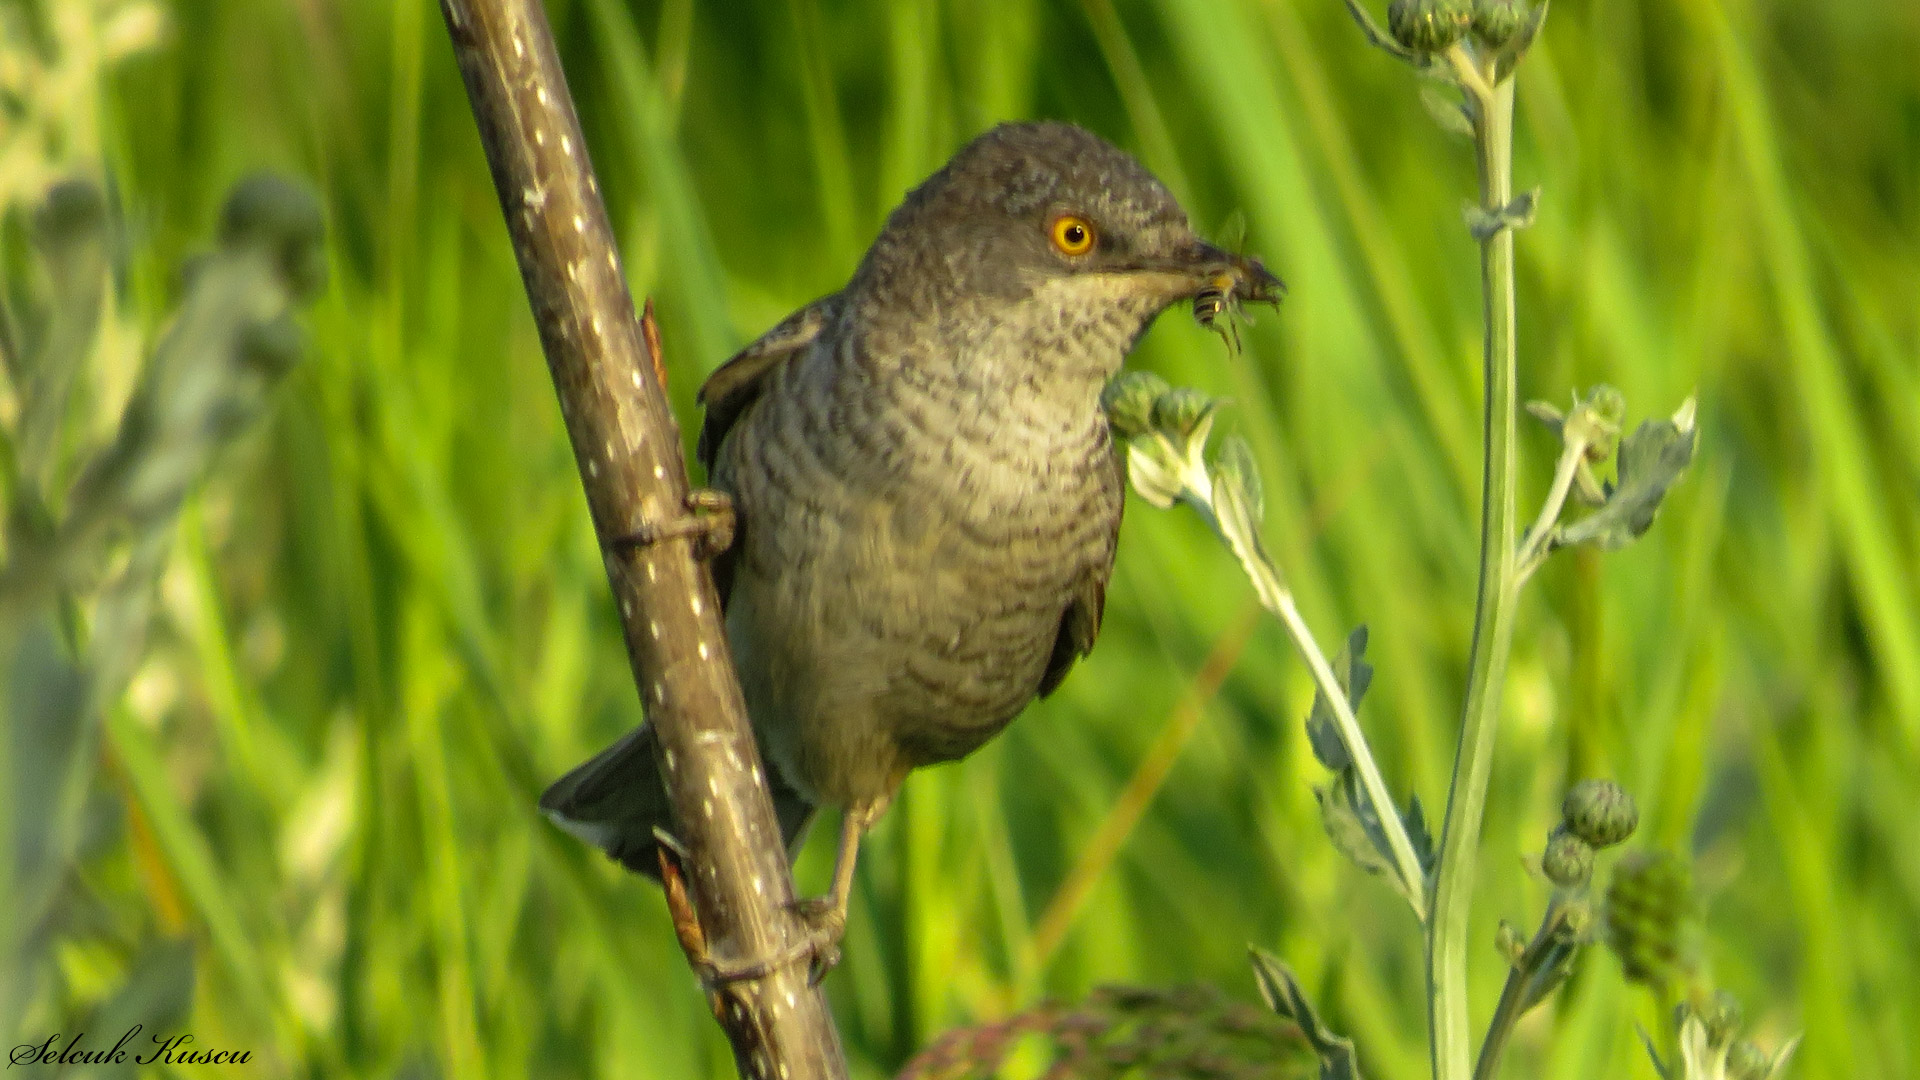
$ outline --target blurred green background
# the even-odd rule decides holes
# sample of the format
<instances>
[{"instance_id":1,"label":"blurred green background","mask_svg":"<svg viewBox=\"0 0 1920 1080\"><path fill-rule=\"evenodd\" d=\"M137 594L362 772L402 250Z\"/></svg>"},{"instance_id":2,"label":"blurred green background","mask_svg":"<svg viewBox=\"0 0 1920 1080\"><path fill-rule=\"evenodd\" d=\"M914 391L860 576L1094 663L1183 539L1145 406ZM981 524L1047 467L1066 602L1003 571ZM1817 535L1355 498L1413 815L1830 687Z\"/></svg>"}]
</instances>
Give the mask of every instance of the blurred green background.
<instances>
[{"instance_id":1,"label":"blurred green background","mask_svg":"<svg viewBox=\"0 0 1920 1080\"><path fill-rule=\"evenodd\" d=\"M115 289L71 441L104 434L234 179L261 166L309 179L327 208L331 287L309 313L310 355L181 516L148 656L103 722L92 816L41 955L13 973L12 1045L96 1023L132 973L199 1046L252 1048L251 1076L730 1077L732 1060L676 947L659 893L544 823L533 806L542 785L637 722L638 708L572 462L438 9L424 0L8 0L0 76L0 195L17 218L60 176L105 177L123 216ZM1538 222L1519 237L1522 394L1564 402L1575 386L1616 384L1638 418L1700 394L1701 452L1648 538L1622 553L1557 555L1524 603L1490 808L1476 927L1476 1017L1490 1012L1504 970L1491 944L1499 917L1532 926L1547 892L1526 870L1572 778L1615 775L1643 800L1643 840L1692 852L1707 903L1708 957L1767 1043L1805 1029L1797 1075L1861 1079L1920 1075L1920 66L1920 5L1892 1L1562 0L1520 73L1516 184L1545 188ZM974 133L1004 117L1070 118L1140 154L1211 234L1244 214L1246 240L1293 288L1279 313L1258 312L1239 357L1176 311L1144 340L1136 364L1233 399L1226 424L1251 439L1268 481L1267 537L1327 647L1366 621L1379 671L1363 715L1393 786L1443 804L1472 614L1479 468L1479 278L1459 208L1473 190L1471 149L1428 120L1409 72L1365 46L1337 0L564 1L549 5L635 292L658 297L672 393L688 432L701 374L800 303L838 287L896 199ZM1131 504L1101 644L1061 690L966 763L918 773L868 844L832 1002L858 1076L888 1075L940 1030L1107 983L1207 982L1250 1000L1249 941L1287 957L1377 1078L1424 1075L1424 1009L1416 931L1392 892L1344 864L1320 834L1303 725L1310 683L1229 558L1197 519ZM1634 1028L1654 1014L1597 950L1565 993L1522 1025L1507 1076L1651 1077ZM1536 424L1523 441L1524 508L1544 489L1555 448ZM817 830L799 865L805 888L825 883L832 829ZM47 810L7 799L17 836L29 845ZM47 767L14 738L10 781ZM17 736L35 704L9 693Z\"/></svg>"}]
</instances>

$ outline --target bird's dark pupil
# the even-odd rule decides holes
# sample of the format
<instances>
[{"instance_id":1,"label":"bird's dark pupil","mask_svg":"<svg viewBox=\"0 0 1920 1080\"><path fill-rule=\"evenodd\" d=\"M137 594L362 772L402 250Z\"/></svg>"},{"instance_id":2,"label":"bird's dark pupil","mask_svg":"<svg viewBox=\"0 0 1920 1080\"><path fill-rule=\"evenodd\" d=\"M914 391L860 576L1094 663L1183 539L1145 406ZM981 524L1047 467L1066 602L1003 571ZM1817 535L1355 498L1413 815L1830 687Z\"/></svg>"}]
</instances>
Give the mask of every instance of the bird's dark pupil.
<instances>
[{"instance_id":1,"label":"bird's dark pupil","mask_svg":"<svg viewBox=\"0 0 1920 1080\"><path fill-rule=\"evenodd\" d=\"M1066 235L1069 243L1076 246L1084 241L1085 234L1083 227L1076 225L1071 225L1067 227Z\"/></svg>"}]
</instances>

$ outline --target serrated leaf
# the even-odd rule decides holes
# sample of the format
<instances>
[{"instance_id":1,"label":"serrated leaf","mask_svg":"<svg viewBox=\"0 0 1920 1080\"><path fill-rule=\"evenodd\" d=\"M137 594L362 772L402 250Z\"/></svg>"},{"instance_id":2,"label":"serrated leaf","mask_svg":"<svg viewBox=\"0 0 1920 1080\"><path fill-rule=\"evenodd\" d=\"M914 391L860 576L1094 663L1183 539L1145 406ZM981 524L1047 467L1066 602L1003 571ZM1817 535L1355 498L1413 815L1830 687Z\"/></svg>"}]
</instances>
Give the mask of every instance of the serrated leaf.
<instances>
[{"instance_id":1,"label":"serrated leaf","mask_svg":"<svg viewBox=\"0 0 1920 1080\"><path fill-rule=\"evenodd\" d=\"M1309 740L1317 759L1331 771L1340 772L1351 767L1352 759L1341 737L1331 705L1317 688L1307 722ZM1371 681L1374 667L1364 659L1369 634L1364 624L1354 630L1333 663L1334 675L1356 715Z\"/></svg>"},{"instance_id":2,"label":"serrated leaf","mask_svg":"<svg viewBox=\"0 0 1920 1080\"><path fill-rule=\"evenodd\" d=\"M1249 954L1262 997L1277 1014L1292 1020L1298 1025L1320 1059L1322 1080L1361 1080L1353 1042L1328 1028L1311 1004L1293 971L1276 957L1260 949L1249 947Z\"/></svg>"},{"instance_id":3,"label":"serrated leaf","mask_svg":"<svg viewBox=\"0 0 1920 1080\"><path fill-rule=\"evenodd\" d=\"M1423 812L1417 825L1404 814L1401 819L1423 869L1423 880L1411 883L1404 880L1394 859L1392 847L1381 820L1367 796L1356 769L1351 767L1340 771L1330 784L1314 789L1322 813L1323 827L1336 848L1362 870L1382 877L1417 908L1419 899L1412 892L1425 887L1424 873L1430 873L1434 858L1431 838L1427 836ZM1417 839L1412 834L1416 827L1420 831Z\"/></svg>"},{"instance_id":4,"label":"serrated leaf","mask_svg":"<svg viewBox=\"0 0 1920 1080\"><path fill-rule=\"evenodd\" d=\"M1403 816L1404 826L1424 874L1431 875L1437 864L1437 853L1418 793L1411 795L1408 809Z\"/></svg>"},{"instance_id":5,"label":"serrated leaf","mask_svg":"<svg viewBox=\"0 0 1920 1080\"><path fill-rule=\"evenodd\" d=\"M1684 428L1673 420L1646 420L1619 444L1617 484L1607 492L1606 502L1591 515L1562 529L1560 544L1591 543L1603 549L1619 549L1645 533L1650 526L1669 487L1680 478L1692 460L1698 432L1690 425Z\"/></svg>"},{"instance_id":6,"label":"serrated leaf","mask_svg":"<svg viewBox=\"0 0 1920 1080\"><path fill-rule=\"evenodd\" d=\"M1334 847L1365 872L1382 876L1399 887L1399 878L1389 856L1375 837L1378 832L1377 821L1371 829L1352 793L1352 785L1346 781L1352 774L1349 770L1333 783L1314 789L1322 814L1323 826Z\"/></svg>"}]
</instances>

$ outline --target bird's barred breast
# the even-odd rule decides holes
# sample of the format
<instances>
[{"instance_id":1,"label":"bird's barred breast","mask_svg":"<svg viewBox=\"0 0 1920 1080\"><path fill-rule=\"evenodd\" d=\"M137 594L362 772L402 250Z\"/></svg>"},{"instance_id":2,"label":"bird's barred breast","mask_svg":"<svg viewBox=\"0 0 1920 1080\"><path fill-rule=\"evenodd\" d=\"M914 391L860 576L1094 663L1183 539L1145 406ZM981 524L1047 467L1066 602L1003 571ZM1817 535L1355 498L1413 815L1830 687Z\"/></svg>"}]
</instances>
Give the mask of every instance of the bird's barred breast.
<instances>
[{"instance_id":1,"label":"bird's barred breast","mask_svg":"<svg viewBox=\"0 0 1920 1080\"><path fill-rule=\"evenodd\" d=\"M962 757L1004 727L1034 695L1076 581L1109 562L1120 499L1104 419L1091 397L1071 423L1033 394L1000 393L903 369L879 379L821 377L821 369L794 364L740 422L722 452L716 481L734 495L745 538L729 608L729 628L751 711L778 766L806 793L842 804L877 795L902 768Z\"/></svg>"}]
</instances>

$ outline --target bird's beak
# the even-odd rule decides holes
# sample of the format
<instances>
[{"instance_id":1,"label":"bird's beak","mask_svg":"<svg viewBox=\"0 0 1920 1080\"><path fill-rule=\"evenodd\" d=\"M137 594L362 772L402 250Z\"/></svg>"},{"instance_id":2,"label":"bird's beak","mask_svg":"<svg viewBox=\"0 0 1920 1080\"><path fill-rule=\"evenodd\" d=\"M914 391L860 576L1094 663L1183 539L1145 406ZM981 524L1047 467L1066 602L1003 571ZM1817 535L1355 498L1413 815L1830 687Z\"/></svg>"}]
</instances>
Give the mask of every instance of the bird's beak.
<instances>
[{"instance_id":1,"label":"bird's beak","mask_svg":"<svg viewBox=\"0 0 1920 1080\"><path fill-rule=\"evenodd\" d=\"M1285 283L1265 267L1261 260L1246 255L1229 253L1211 244L1196 240L1181 259L1194 282L1193 293L1211 289L1224 293L1243 303L1278 303L1286 293Z\"/></svg>"},{"instance_id":2,"label":"bird's beak","mask_svg":"<svg viewBox=\"0 0 1920 1080\"><path fill-rule=\"evenodd\" d=\"M1169 253L1147 259L1128 269L1139 278L1152 280L1150 287L1173 303L1212 291L1237 303L1278 303L1286 291L1285 284L1256 258L1234 254L1195 238L1187 238L1176 242Z\"/></svg>"}]
</instances>

